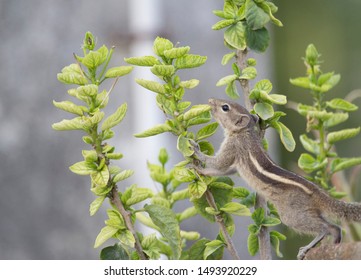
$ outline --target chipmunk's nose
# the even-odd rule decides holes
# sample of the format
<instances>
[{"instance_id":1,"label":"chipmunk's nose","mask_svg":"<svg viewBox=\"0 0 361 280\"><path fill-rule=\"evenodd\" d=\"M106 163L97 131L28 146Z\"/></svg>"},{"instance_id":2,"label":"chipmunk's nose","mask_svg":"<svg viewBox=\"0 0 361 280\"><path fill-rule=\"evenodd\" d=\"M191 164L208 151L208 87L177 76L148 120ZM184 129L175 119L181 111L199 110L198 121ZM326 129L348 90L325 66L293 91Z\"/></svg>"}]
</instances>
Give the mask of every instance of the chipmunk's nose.
<instances>
[{"instance_id":1,"label":"chipmunk's nose","mask_svg":"<svg viewBox=\"0 0 361 280\"><path fill-rule=\"evenodd\" d=\"M210 105L214 105L215 103L215 99L212 99L212 98L208 100L208 102Z\"/></svg>"}]
</instances>

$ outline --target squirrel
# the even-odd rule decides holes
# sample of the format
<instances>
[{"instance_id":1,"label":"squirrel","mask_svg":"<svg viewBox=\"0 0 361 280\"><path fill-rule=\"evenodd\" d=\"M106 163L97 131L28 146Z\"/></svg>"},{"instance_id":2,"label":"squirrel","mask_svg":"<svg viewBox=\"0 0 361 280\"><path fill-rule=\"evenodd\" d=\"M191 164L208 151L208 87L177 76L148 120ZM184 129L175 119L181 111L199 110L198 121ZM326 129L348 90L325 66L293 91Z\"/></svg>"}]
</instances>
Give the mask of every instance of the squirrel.
<instances>
[{"instance_id":1,"label":"squirrel","mask_svg":"<svg viewBox=\"0 0 361 280\"><path fill-rule=\"evenodd\" d=\"M361 203L349 203L332 198L328 193L314 183L300 176L277 165L269 156L263 147L260 130L258 124L258 117L250 113L243 107L237 103L218 99L210 99L211 112L215 120L224 128L225 138L215 156L209 156L202 153L197 144L193 143L195 154L204 167L199 164L194 165L197 172L206 176L217 176L230 175L238 172L249 185L276 206L282 223L300 233L316 236L309 244L299 249L297 259L303 259L308 251L315 246L327 235L332 235L335 244L341 243L341 228L329 220L335 218L361 222Z\"/></svg>"}]
</instances>

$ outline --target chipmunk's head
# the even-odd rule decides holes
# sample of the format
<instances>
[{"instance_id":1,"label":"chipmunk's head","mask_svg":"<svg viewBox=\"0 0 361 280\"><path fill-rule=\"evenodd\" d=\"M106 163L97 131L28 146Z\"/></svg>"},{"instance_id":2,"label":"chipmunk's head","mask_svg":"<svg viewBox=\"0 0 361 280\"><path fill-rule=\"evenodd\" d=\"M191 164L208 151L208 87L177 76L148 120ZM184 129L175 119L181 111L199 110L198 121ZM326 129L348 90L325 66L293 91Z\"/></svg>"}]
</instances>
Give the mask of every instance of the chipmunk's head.
<instances>
[{"instance_id":1,"label":"chipmunk's head","mask_svg":"<svg viewBox=\"0 0 361 280\"><path fill-rule=\"evenodd\" d=\"M243 130L246 130L251 127L254 127L257 122L257 117L251 114L242 106L235 102L225 100L217 99L209 99L209 104L211 107L212 114L214 118L225 130L228 134L239 133Z\"/></svg>"}]
</instances>

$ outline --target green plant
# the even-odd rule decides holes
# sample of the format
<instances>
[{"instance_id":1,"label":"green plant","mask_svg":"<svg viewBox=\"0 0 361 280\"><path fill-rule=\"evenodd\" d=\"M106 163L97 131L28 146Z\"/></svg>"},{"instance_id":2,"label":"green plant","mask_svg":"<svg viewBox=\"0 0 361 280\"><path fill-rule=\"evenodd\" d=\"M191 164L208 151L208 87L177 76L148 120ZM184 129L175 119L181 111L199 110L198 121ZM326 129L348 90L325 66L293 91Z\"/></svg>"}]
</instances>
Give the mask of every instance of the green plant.
<instances>
[{"instance_id":1,"label":"green plant","mask_svg":"<svg viewBox=\"0 0 361 280\"><path fill-rule=\"evenodd\" d=\"M334 127L347 121L349 117L349 113L358 110L357 106L342 98L334 98L330 100L327 98L328 92L336 86L340 80L340 75L333 72L322 72L321 67L320 55L314 45L310 44L306 49L304 61L306 68L306 76L290 79L291 84L308 90L313 99L313 103L309 105L303 104L298 104L297 110L299 114L306 118L306 133L300 136L300 141L303 147L308 152L301 154L298 160L298 166L306 173L310 175L307 177L329 192L332 197L341 198L352 193L350 186L346 179L342 181L347 184L335 187L332 178L347 169L361 164L361 157L356 157L348 158L339 156L336 149L336 145L341 141L354 137L360 133L360 127L335 130Z\"/></svg>"}]
</instances>

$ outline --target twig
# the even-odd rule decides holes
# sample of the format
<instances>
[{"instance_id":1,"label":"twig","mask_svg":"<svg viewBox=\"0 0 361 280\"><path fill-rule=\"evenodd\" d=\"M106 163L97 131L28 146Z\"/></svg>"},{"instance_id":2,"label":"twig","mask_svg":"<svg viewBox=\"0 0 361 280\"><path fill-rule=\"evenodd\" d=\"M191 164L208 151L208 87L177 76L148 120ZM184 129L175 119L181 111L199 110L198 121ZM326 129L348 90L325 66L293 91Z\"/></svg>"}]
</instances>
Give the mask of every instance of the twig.
<instances>
[{"instance_id":1,"label":"twig","mask_svg":"<svg viewBox=\"0 0 361 280\"><path fill-rule=\"evenodd\" d=\"M260 258L264 260L272 259L271 250L271 246L269 234L269 231L267 227L262 227L259 234L259 246ZM244 96L245 105L248 110L252 110L254 105L254 101L250 100L249 96L250 94L250 90L249 81L245 79L241 79L240 84L242 88ZM247 67L247 63L246 62L248 50L247 49L243 50L237 50L236 58L237 60L237 64L241 71ZM267 214L267 201L261 196L257 193L257 198L255 208L263 208L266 216Z\"/></svg>"},{"instance_id":2,"label":"twig","mask_svg":"<svg viewBox=\"0 0 361 280\"><path fill-rule=\"evenodd\" d=\"M224 238L227 245L227 248L234 259L239 260L240 260L240 258L235 248L235 246L230 236L224 223L224 221L221 215L219 214L214 216L216 221L219 225ZM205 195L206 199L209 205L217 211L217 206L214 199L213 195L208 189L205 193Z\"/></svg>"},{"instance_id":3,"label":"twig","mask_svg":"<svg viewBox=\"0 0 361 280\"><path fill-rule=\"evenodd\" d=\"M117 208L124 219L126 226L128 229L132 234L135 240L135 248L141 260L147 260L147 259L143 251L141 244L131 220L131 213L126 210L123 205L119 197L118 191L116 186L114 186L112 190L112 194L111 201L116 207Z\"/></svg>"}]
</instances>

